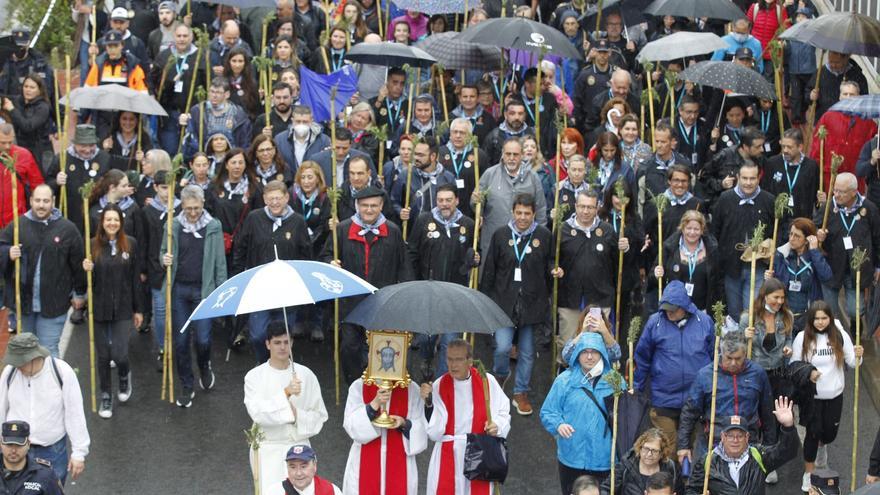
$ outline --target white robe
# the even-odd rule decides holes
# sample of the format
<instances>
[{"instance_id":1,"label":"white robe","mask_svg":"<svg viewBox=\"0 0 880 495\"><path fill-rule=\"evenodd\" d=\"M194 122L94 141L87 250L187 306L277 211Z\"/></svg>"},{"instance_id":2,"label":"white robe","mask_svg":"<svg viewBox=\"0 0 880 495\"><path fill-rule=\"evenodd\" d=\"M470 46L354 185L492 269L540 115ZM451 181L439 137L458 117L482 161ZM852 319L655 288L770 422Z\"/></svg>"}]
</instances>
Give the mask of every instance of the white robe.
<instances>
[{"instance_id":1,"label":"white robe","mask_svg":"<svg viewBox=\"0 0 880 495\"><path fill-rule=\"evenodd\" d=\"M455 436L449 436L445 434L448 412L440 394L440 384L442 377L433 382L433 412L427 427L427 436L435 443L429 466L427 481L427 495L436 495L439 480L442 443L449 441L454 441L453 449L455 460L455 495L470 495L470 481L464 477L464 457L466 446L466 435L471 432L473 416L473 394L470 376L467 380L453 380L455 404ZM498 436L506 438L510 430L510 401L492 375L487 375L490 400L491 420L498 426ZM494 488L489 488L491 493Z\"/></svg>"},{"instance_id":2,"label":"white robe","mask_svg":"<svg viewBox=\"0 0 880 495\"><path fill-rule=\"evenodd\" d=\"M249 371L245 378L244 393L244 402L251 419L262 428L265 438L260 446L260 482L263 495L283 495L282 481L288 477L285 456L290 447L297 444L309 444L309 438L317 435L329 417L322 398L320 386L314 373L306 367L298 364L293 365L297 377L302 383L302 392L297 396L286 397L284 388L290 384L294 373L289 365L284 371L271 367L268 361ZM295 418L290 404L296 408L297 412ZM251 451L251 466L253 472L253 451Z\"/></svg>"},{"instance_id":3,"label":"white robe","mask_svg":"<svg viewBox=\"0 0 880 495\"><path fill-rule=\"evenodd\" d=\"M343 427L353 441L348 457L343 485L343 494L348 495L358 495L359 487L360 460L361 446L381 437L382 441L381 454L381 493L385 493L386 466L384 454L386 451L387 429L373 426L368 416L363 396L363 380L359 378L350 387L346 403ZM410 382L408 390L408 413L405 419L409 419L412 424L409 433L409 438L403 437L403 444L407 459L407 475L408 495L416 495L418 488L418 470L415 456L427 448L426 422L424 416L424 403L419 394L419 386ZM393 398L387 403L390 411Z\"/></svg>"}]
</instances>

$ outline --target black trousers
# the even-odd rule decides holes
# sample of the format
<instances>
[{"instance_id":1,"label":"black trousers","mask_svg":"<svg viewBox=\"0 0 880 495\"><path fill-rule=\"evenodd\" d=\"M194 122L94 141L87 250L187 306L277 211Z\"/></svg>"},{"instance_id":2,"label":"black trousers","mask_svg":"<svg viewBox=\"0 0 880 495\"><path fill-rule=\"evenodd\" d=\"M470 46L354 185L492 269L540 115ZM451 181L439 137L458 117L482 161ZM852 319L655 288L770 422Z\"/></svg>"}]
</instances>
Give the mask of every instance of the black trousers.
<instances>
[{"instance_id":1,"label":"black trousers","mask_svg":"<svg viewBox=\"0 0 880 495\"><path fill-rule=\"evenodd\" d=\"M99 385L101 393L111 393L112 385L110 361L114 360L119 377L125 377L129 372L129 359L128 355L129 339L132 326L132 319L104 322L95 322L95 340Z\"/></svg>"},{"instance_id":2,"label":"black trousers","mask_svg":"<svg viewBox=\"0 0 880 495\"><path fill-rule=\"evenodd\" d=\"M807 462L815 462L817 455L819 444L827 445L835 440L838 432L842 412L843 394L829 400L814 399L813 404L813 419L807 426L803 445L804 459Z\"/></svg>"},{"instance_id":3,"label":"black trousers","mask_svg":"<svg viewBox=\"0 0 880 495\"><path fill-rule=\"evenodd\" d=\"M577 469L569 467L561 462L558 462L559 470L559 476L562 493L562 495L571 495L572 486L577 478L586 475L593 477L600 485L609 475L611 471L593 471Z\"/></svg>"}]
</instances>

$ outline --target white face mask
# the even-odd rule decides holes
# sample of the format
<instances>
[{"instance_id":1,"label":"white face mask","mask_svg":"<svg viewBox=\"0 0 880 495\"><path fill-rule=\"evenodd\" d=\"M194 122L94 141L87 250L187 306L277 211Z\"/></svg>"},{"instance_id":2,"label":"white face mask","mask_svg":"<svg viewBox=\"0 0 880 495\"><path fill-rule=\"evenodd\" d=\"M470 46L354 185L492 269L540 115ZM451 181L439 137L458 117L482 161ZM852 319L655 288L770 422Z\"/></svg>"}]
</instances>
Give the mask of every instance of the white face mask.
<instances>
[{"instance_id":1,"label":"white face mask","mask_svg":"<svg viewBox=\"0 0 880 495\"><path fill-rule=\"evenodd\" d=\"M731 35L736 42L741 44L745 42L748 38L750 34L735 33L731 33Z\"/></svg>"},{"instance_id":2,"label":"white face mask","mask_svg":"<svg viewBox=\"0 0 880 495\"><path fill-rule=\"evenodd\" d=\"M310 130L310 126L307 124L296 124L293 128L295 135L300 138L307 136Z\"/></svg>"}]
</instances>

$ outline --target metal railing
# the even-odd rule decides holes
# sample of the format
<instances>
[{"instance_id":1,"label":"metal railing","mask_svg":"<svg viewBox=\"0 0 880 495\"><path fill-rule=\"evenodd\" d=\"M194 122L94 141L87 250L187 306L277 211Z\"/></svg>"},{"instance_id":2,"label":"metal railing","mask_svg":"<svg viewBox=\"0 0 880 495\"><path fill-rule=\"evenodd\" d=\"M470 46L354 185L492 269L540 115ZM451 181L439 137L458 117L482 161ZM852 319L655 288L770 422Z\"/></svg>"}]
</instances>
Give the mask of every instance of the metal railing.
<instances>
[{"instance_id":1,"label":"metal railing","mask_svg":"<svg viewBox=\"0 0 880 495\"><path fill-rule=\"evenodd\" d=\"M845 12L857 12L876 19L880 19L880 0L812 0L820 14L836 11ZM863 70L871 88L872 93L880 92L880 78L877 77L880 72L880 58L855 57L856 61L859 63Z\"/></svg>"}]
</instances>

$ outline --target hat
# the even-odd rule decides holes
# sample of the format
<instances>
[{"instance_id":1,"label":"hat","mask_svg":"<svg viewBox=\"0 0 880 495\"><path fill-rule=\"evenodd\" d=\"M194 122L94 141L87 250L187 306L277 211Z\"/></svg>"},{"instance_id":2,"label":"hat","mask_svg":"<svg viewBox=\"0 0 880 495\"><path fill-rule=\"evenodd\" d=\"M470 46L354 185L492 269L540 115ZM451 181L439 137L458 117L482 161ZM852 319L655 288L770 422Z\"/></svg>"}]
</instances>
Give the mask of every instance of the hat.
<instances>
[{"instance_id":1,"label":"hat","mask_svg":"<svg viewBox=\"0 0 880 495\"><path fill-rule=\"evenodd\" d=\"M286 461L296 460L309 461L316 461L316 453L310 446L306 445L293 445L288 451L286 455Z\"/></svg>"},{"instance_id":2,"label":"hat","mask_svg":"<svg viewBox=\"0 0 880 495\"><path fill-rule=\"evenodd\" d=\"M24 421L7 421L2 424L2 437L0 441L4 444L26 445L29 435L29 424Z\"/></svg>"},{"instance_id":3,"label":"hat","mask_svg":"<svg viewBox=\"0 0 880 495\"><path fill-rule=\"evenodd\" d=\"M116 7L111 11L110 18L112 20L124 20L128 21L130 18L128 10L122 7Z\"/></svg>"},{"instance_id":4,"label":"hat","mask_svg":"<svg viewBox=\"0 0 880 495\"><path fill-rule=\"evenodd\" d=\"M596 43L594 49L598 52L605 52L610 51L610 47L608 41L605 39L599 39Z\"/></svg>"},{"instance_id":5,"label":"hat","mask_svg":"<svg viewBox=\"0 0 880 495\"><path fill-rule=\"evenodd\" d=\"M678 306L669 302L663 302L660 306L661 311L662 310L675 311L681 308Z\"/></svg>"},{"instance_id":6,"label":"hat","mask_svg":"<svg viewBox=\"0 0 880 495\"><path fill-rule=\"evenodd\" d=\"M829 469L816 469L810 476L810 485L817 490L823 495L840 494L839 480L839 476L837 472Z\"/></svg>"},{"instance_id":7,"label":"hat","mask_svg":"<svg viewBox=\"0 0 880 495\"><path fill-rule=\"evenodd\" d=\"M742 417L734 415L729 417L729 420L725 426L723 427L722 432L725 433L732 430L737 429L747 432L749 432L744 422Z\"/></svg>"},{"instance_id":8,"label":"hat","mask_svg":"<svg viewBox=\"0 0 880 495\"><path fill-rule=\"evenodd\" d=\"M774 250L772 246L772 238L768 238L763 240L756 251L755 253L750 245L746 245L743 253L740 258L743 262L751 262L753 256L757 259L769 259L771 256Z\"/></svg>"},{"instance_id":9,"label":"hat","mask_svg":"<svg viewBox=\"0 0 880 495\"><path fill-rule=\"evenodd\" d=\"M12 30L12 35L15 45L20 47L24 47L29 45L31 40L31 34L29 29L21 27L19 27Z\"/></svg>"},{"instance_id":10,"label":"hat","mask_svg":"<svg viewBox=\"0 0 880 495\"><path fill-rule=\"evenodd\" d=\"M750 59L754 60L754 56L753 52L750 48L746 47L741 47L736 50L735 55L735 59L739 60L740 59Z\"/></svg>"},{"instance_id":11,"label":"hat","mask_svg":"<svg viewBox=\"0 0 880 495\"><path fill-rule=\"evenodd\" d=\"M90 145L97 144L98 140L95 126L91 124L80 124L76 126L74 137L73 136L72 144L83 145Z\"/></svg>"},{"instance_id":12,"label":"hat","mask_svg":"<svg viewBox=\"0 0 880 495\"><path fill-rule=\"evenodd\" d=\"M173 1L167 0L160 2L158 6L157 11L168 10L173 11L171 12L177 13L177 4Z\"/></svg>"},{"instance_id":13,"label":"hat","mask_svg":"<svg viewBox=\"0 0 880 495\"><path fill-rule=\"evenodd\" d=\"M8 343L6 354L3 361L5 365L9 365L18 368L28 363L37 358L42 357L44 358L50 356L49 350L45 347L41 346L36 336L32 333L22 333L12 337Z\"/></svg>"},{"instance_id":14,"label":"hat","mask_svg":"<svg viewBox=\"0 0 880 495\"><path fill-rule=\"evenodd\" d=\"M371 185L359 191L355 192L354 199L357 200L375 197L385 197L385 192L381 189Z\"/></svg>"},{"instance_id":15,"label":"hat","mask_svg":"<svg viewBox=\"0 0 880 495\"><path fill-rule=\"evenodd\" d=\"M123 44L123 33L119 31L115 30L110 30L104 35L103 39L104 45L113 44Z\"/></svg>"}]
</instances>

